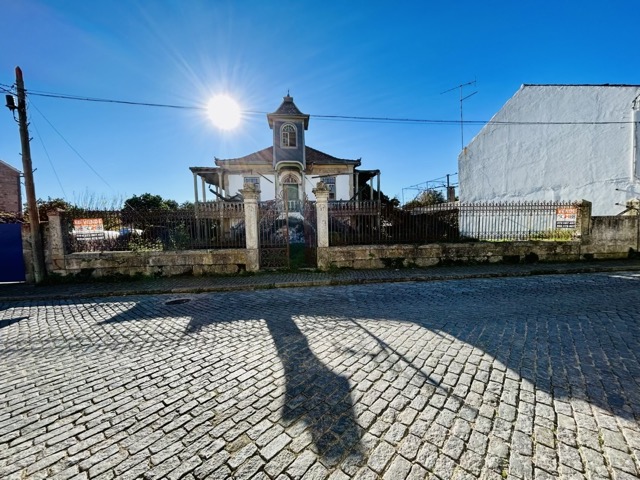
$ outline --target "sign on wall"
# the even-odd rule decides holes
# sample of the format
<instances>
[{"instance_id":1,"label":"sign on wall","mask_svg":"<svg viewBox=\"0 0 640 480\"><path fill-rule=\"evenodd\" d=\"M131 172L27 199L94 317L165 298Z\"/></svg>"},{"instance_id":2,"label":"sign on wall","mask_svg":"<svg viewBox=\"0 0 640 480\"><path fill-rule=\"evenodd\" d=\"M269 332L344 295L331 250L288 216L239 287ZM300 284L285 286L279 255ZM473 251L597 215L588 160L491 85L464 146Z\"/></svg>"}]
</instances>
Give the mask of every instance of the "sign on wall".
<instances>
[{"instance_id":1,"label":"sign on wall","mask_svg":"<svg viewBox=\"0 0 640 480\"><path fill-rule=\"evenodd\" d=\"M562 207L556 209L556 229L575 229L577 224L577 207Z\"/></svg>"},{"instance_id":2,"label":"sign on wall","mask_svg":"<svg viewBox=\"0 0 640 480\"><path fill-rule=\"evenodd\" d=\"M74 219L73 221L75 237L79 240L88 241L104 239L105 232L102 218L89 219Z\"/></svg>"},{"instance_id":3,"label":"sign on wall","mask_svg":"<svg viewBox=\"0 0 640 480\"><path fill-rule=\"evenodd\" d=\"M75 232L90 233L104 232L103 220L100 218L92 218L88 219L73 219L74 228Z\"/></svg>"}]
</instances>

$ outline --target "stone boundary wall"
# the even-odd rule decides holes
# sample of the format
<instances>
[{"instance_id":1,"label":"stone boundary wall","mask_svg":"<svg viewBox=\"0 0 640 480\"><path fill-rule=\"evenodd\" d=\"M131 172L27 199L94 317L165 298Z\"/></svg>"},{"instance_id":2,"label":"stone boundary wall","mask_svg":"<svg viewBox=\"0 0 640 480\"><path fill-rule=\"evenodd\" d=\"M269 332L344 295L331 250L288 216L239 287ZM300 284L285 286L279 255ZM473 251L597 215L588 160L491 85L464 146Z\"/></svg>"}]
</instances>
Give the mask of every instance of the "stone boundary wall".
<instances>
[{"instance_id":1,"label":"stone boundary wall","mask_svg":"<svg viewBox=\"0 0 640 480\"><path fill-rule=\"evenodd\" d=\"M233 274L246 271L247 259L246 249L230 249L228 250L152 251L133 252L127 251L93 252L73 253L47 262L48 272L52 274L100 277L114 275L132 276L138 274L156 276L192 275L197 276L211 274Z\"/></svg>"},{"instance_id":2,"label":"stone boundary wall","mask_svg":"<svg viewBox=\"0 0 640 480\"><path fill-rule=\"evenodd\" d=\"M610 259L625 258L638 254L640 243L639 230L640 225L637 214L627 216L599 216L591 218L591 225L588 237L584 238L582 244L582 253L586 258L601 259Z\"/></svg>"},{"instance_id":3,"label":"stone boundary wall","mask_svg":"<svg viewBox=\"0 0 640 480\"><path fill-rule=\"evenodd\" d=\"M446 243L423 245L377 245L318 248L318 265L320 269L342 268L365 269L388 268L424 267L462 263L521 263L550 262L554 261L563 262L581 260L581 241L567 241L565 242L498 242Z\"/></svg>"},{"instance_id":4,"label":"stone boundary wall","mask_svg":"<svg viewBox=\"0 0 640 480\"><path fill-rule=\"evenodd\" d=\"M583 202L578 221L579 238L569 241L484 242L448 243L417 245L374 245L330 247L327 208L328 190L319 186L314 190L317 200L317 262L319 271L337 268L370 269L383 268L426 267L443 264L501 262L511 263L562 262L585 260L626 258L637 255L640 248L640 217L636 215L624 216L590 217L590 202ZM250 188L244 190L247 233L247 248L235 249L172 251L128 251L90 252L66 254L64 250L59 213L49 211L49 223L44 225L46 271L51 274L99 277L113 275L155 275L162 276L185 275L233 274L245 271L254 272L260 270L259 261L257 197L259 192ZM33 282L32 253L28 223L23 228L23 251L25 259L27 282Z\"/></svg>"},{"instance_id":5,"label":"stone boundary wall","mask_svg":"<svg viewBox=\"0 0 640 480\"><path fill-rule=\"evenodd\" d=\"M319 269L343 268L366 269L384 268L423 267L461 263L482 263L505 262L510 263L565 262L585 260L612 259L628 258L640 251L639 216L605 216L603 217L591 217L588 225L584 225L580 238L570 241L484 242L430 244L426 245L376 245L318 248L318 265Z\"/></svg>"}]
</instances>

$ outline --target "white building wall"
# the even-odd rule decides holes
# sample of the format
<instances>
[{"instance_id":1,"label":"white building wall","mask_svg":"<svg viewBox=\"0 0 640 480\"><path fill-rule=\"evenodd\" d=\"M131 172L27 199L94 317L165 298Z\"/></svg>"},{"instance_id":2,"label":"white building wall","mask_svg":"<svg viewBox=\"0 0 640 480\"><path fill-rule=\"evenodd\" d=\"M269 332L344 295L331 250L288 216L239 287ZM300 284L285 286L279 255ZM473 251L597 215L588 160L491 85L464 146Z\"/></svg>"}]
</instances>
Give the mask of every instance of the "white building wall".
<instances>
[{"instance_id":1,"label":"white building wall","mask_svg":"<svg viewBox=\"0 0 640 480\"><path fill-rule=\"evenodd\" d=\"M257 174L232 174L228 176L228 185L227 194L230 196L236 195L244 186L244 178L249 176L254 177L259 177L259 187L261 191L260 198L261 201L268 200L273 200L275 197L275 184L274 175L267 175L261 176Z\"/></svg>"},{"instance_id":2,"label":"white building wall","mask_svg":"<svg viewBox=\"0 0 640 480\"><path fill-rule=\"evenodd\" d=\"M593 202L593 215L614 215L625 209L615 204L640 195L640 183L637 178L640 168L636 166L640 159L633 147L633 139L637 132L632 121L634 100L640 93L639 86L583 86L525 85L516 93L459 155L460 200L464 202L542 200L588 200Z\"/></svg>"},{"instance_id":3,"label":"white building wall","mask_svg":"<svg viewBox=\"0 0 640 480\"><path fill-rule=\"evenodd\" d=\"M350 187L352 176L350 175L340 175L336 177L336 200L350 200L351 196Z\"/></svg>"},{"instance_id":4,"label":"white building wall","mask_svg":"<svg viewBox=\"0 0 640 480\"><path fill-rule=\"evenodd\" d=\"M271 200L275 199L275 175L265 175L260 177L260 189L261 191L260 200L266 201L267 200Z\"/></svg>"},{"instance_id":5,"label":"white building wall","mask_svg":"<svg viewBox=\"0 0 640 480\"><path fill-rule=\"evenodd\" d=\"M244 186L244 175L234 174L228 175L228 184L226 192L228 196L233 196L239 193L239 192Z\"/></svg>"},{"instance_id":6,"label":"white building wall","mask_svg":"<svg viewBox=\"0 0 640 480\"><path fill-rule=\"evenodd\" d=\"M305 178L305 183L304 185L305 193L307 197L310 201L314 201L316 200L315 196L312 191L315 188L317 184L320 179L311 177L311 176L306 175Z\"/></svg>"},{"instance_id":7,"label":"white building wall","mask_svg":"<svg viewBox=\"0 0 640 480\"><path fill-rule=\"evenodd\" d=\"M350 200L351 196L350 189L350 184L352 177L351 175L341 174L336 174L336 200ZM312 192L313 189L316 188L318 182L321 181L321 178L313 178L307 177L307 181L305 185L305 193L311 201L315 201L316 199Z\"/></svg>"},{"instance_id":8,"label":"white building wall","mask_svg":"<svg viewBox=\"0 0 640 480\"><path fill-rule=\"evenodd\" d=\"M226 193L230 196L236 195L244 186L244 177L249 176L259 176L261 193L260 198L261 201L272 200L275 198L275 176L271 174L266 174L262 176L245 174L230 174L227 179L228 185ZM336 199L341 200L348 200L352 197L350 184L352 175L337 174L336 177ZM317 185L320 179L305 175L304 190L309 200L315 201L315 196L312 191Z\"/></svg>"}]
</instances>

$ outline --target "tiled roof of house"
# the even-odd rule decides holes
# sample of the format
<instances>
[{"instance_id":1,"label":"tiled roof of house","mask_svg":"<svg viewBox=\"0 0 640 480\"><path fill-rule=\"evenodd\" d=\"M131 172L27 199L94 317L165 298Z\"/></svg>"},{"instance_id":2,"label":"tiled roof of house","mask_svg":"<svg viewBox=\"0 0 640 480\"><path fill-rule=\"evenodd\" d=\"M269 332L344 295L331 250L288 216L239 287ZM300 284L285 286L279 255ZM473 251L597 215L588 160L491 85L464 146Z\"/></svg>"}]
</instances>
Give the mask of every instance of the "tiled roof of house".
<instances>
[{"instance_id":1,"label":"tiled roof of house","mask_svg":"<svg viewBox=\"0 0 640 480\"><path fill-rule=\"evenodd\" d=\"M243 157L228 159L223 159L215 158L215 165L222 166L226 164L238 163L243 164L251 164L255 165L262 164L266 164L271 165L273 162L273 147L268 147L263 149L245 156Z\"/></svg>"},{"instance_id":2,"label":"tiled roof of house","mask_svg":"<svg viewBox=\"0 0 640 480\"><path fill-rule=\"evenodd\" d=\"M307 146L306 149L306 160L307 164L355 164L355 166L359 166L361 162L361 159L343 159L337 158L325 153Z\"/></svg>"},{"instance_id":3,"label":"tiled roof of house","mask_svg":"<svg viewBox=\"0 0 640 480\"><path fill-rule=\"evenodd\" d=\"M288 95L283 98L283 102L276 111L271 114L274 115L301 115L299 116L305 115L297 107L293 101L293 97Z\"/></svg>"},{"instance_id":4,"label":"tiled roof of house","mask_svg":"<svg viewBox=\"0 0 640 480\"><path fill-rule=\"evenodd\" d=\"M255 165L271 165L273 162L273 147L268 147L243 157L228 159L223 159L215 158L215 165L222 166L232 164ZM361 163L361 159L341 159L330 155L310 147L306 146L305 149L306 161L308 165L315 164L353 164L358 167Z\"/></svg>"},{"instance_id":5,"label":"tiled roof of house","mask_svg":"<svg viewBox=\"0 0 640 480\"><path fill-rule=\"evenodd\" d=\"M300 117L304 120L304 125L305 131L308 127L309 121L309 115L301 112L298 108L293 101L293 97L288 95L284 97L282 103L275 112L267 114L267 117L270 128L273 128L273 122L274 118L281 117Z\"/></svg>"}]
</instances>

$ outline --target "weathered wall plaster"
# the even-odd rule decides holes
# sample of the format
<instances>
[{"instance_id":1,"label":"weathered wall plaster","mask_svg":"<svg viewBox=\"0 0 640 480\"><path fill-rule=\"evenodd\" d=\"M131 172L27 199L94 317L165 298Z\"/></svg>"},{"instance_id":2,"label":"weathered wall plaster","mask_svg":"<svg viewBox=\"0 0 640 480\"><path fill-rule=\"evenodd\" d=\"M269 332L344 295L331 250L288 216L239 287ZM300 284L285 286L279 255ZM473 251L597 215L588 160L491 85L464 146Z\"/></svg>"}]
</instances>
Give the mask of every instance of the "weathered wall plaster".
<instances>
[{"instance_id":1,"label":"weathered wall plaster","mask_svg":"<svg viewBox=\"0 0 640 480\"><path fill-rule=\"evenodd\" d=\"M640 93L640 86L527 85L523 85L459 155L460 200L464 202L529 200L558 200L569 201L587 199L593 202L593 215L614 215L625 209L616 204L637 196L640 191L639 170L634 167L640 158L634 148L633 103Z\"/></svg>"}]
</instances>

